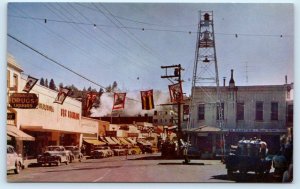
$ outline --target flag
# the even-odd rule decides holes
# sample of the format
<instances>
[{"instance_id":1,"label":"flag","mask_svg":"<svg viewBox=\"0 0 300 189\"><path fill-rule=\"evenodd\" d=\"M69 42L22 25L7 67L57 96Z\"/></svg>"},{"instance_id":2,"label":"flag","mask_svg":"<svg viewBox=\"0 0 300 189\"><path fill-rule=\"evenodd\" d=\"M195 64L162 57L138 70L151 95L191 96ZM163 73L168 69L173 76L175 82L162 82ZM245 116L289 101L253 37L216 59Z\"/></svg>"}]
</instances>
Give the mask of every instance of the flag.
<instances>
[{"instance_id":1,"label":"flag","mask_svg":"<svg viewBox=\"0 0 300 189\"><path fill-rule=\"evenodd\" d=\"M89 111L92 107L94 103L97 98L97 92L88 92L86 98L86 105L85 103L86 107L86 110Z\"/></svg>"},{"instance_id":2,"label":"flag","mask_svg":"<svg viewBox=\"0 0 300 189\"><path fill-rule=\"evenodd\" d=\"M32 88L33 88L36 83L37 83L38 79L34 78L35 77L28 76L26 83L23 89L23 91L27 92L28 94Z\"/></svg>"},{"instance_id":3,"label":"flag","mask_svg":"<svg viewBox=\"0 0 300 189\"><path fill-rule=\"evenodd\" d=\"M147 91L141 91L141 95L142 107L143 110L149 110L154 109L153 91L154 90L149 90Z\"/></svg>"},{"instance_id":4,"label":"flag","mask_svg":"<svg viewBox=\"0 0 300 189\"><path fill-rule=\"evenodd\" d=\"M182 89L181 82L179 82L179 83L171 85L169 85L170 99L170 100L172 103L175 102L181 102L183 100Z\"/></svg>"},{"instance_id":5,"label":"flag","mask_svg":"<svg viewBox=\"0 0 300 189\"><path fill-rule=\"evenodd\" d=\"M113 108L111 109L116 110L123 109L125 104L126 93L114 93L114 97Z\"/></svg>"},{"instance_id":6,"label":"flag","mask_svg":"<svg viewBox=\"0 0 300 189\"><path fill-rule=\"evenodd\" d=\"M56 98L55 99L54 103L63 104L64 101L68 95L68 94L70 90L70 89L65 88L61 88L58 93Z\"/></svg>"}]
</instances>

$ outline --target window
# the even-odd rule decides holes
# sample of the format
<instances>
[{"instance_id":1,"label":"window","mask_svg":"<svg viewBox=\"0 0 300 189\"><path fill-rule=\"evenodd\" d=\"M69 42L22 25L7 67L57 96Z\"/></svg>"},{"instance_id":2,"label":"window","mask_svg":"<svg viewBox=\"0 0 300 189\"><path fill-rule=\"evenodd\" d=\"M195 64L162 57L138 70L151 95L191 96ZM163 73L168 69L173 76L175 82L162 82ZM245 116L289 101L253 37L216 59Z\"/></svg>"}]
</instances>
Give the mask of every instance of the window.
<instances>
[{"instance_id":1,"label":"window","mask_svg":"<svg viewBox=\"0 0 300 189\"><path fill-rule=\"evenodd\" d=\"M19 75L15 74L13 76L13 83L14 81L13 86L17 92L18 86L18 76Z\"/></svg>"},{"instance_id":2,"label":"window","mask_svg":"<svg viewBox=\"0 0 300 189\"><path fill-rule=\"evenodd\" d=\"M260 121L263 120L263 102L256 102L256 120Z\"/></svg>"},{"instance_id":3,"label":"window","mask_svg":"<svg viewBox=\"0 0 300 189\"><path fill-rule=\"evenodd\" d=\"M205 118L205 104L199 104L198 109L198 120L204 120Z\"/></svg>"},{"instance_id":4,"label":"window","mask_svg":"<svg viewBox=\"0 0 300 189\"><path fill-rule=\"evenodd\" d=\"M238 120L244 120L244 103L237 103L237 107L236 118Z\"/></svg>"},{"instance_id":5,"label":"window","mask_svg":"<svg viewBox=\"0 0 300 189\"><path fill-rule=\"evenodd\" d=\"M219 112L219 108L220 108L218 104L217 105L217 110L216 114L217 116L217 120L220 120L219 115L220 117ZM221 120L224 120L224 103L221 103L221 110L223 115L223 119Z\"/></svg>"},{"instance_id":6,"label":"window","mask_svg":"<svg viewBox=\"0 0 300 189\"><path fill-rule=\"evenodd\" d=\"M155 115L157 115L157 111L155 109L154 114Z\"/></svg>"},{"instance_id":7,"label":"window","mask_svg":"<svg viewBox=\"0 0 300 189\"><path fill-rule=\"evenodd\" d=\"M278 102L271 102L271 120L278 120Z\"/></svg>"},{"instance_id":8,"label":"window","mask_svg":"<svg viewBox=\"0 0 300 189\"><path fill-rule=\"evenodd\" d=\"M11 87L10 86L10 72L11 71L7 70L7 88Z\"/></svg>"}]
</instances>

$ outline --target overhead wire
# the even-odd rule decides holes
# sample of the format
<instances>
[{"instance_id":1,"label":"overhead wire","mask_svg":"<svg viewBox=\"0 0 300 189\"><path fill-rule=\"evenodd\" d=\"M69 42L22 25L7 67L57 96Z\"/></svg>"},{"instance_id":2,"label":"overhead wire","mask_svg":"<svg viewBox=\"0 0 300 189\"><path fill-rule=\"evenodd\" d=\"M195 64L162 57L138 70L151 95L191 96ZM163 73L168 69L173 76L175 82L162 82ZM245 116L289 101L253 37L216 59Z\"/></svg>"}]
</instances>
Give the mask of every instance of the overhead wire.
<instances>
[{"instance_id":1,"label":"overhead wire","mask_svg":"<svg viewBox=\"0 0 300 189\"><path fill-rule=\"evenodd\" d=\"M30 19L43 21L47 20L47 22L56 22L60 23L73 24L84 25L95 26L93 25L104 27L117 28L121 29L123 28L130 29L134 30L147 31L168 32L182 33L189 34L194 34L198 33L196 31L180 30L165 29L151 28L138 27L126 26L116 26L103 24L95 23L78 22L72 21L66 21L54 19L45 18L29 17L20 16L14 15L9 15L7 16L12 17L26 19ZM277 37L282 38L289 37L293 37L293 35L287 34L261 34L241 33L225 33L215 32L215 35L234 36L235 38L239 38L235 36L239 36L256 37Z\"/></svg>"}]
</instances>

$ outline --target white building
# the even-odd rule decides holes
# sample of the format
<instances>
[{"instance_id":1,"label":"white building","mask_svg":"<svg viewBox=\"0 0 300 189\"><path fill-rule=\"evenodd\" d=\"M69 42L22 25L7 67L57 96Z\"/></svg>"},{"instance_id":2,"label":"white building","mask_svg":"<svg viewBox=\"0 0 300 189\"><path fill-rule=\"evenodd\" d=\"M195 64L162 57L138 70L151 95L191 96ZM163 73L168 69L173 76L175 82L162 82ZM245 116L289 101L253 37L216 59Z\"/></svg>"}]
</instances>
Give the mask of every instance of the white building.
<instances>
[{"instance_id":1,"label":"white building","mask_svg":"<svg viewBox=\"0 0 300 189\"><path fill-rule=\"evenodd\" d=\"M33 137L30 141L25 140L20 137L15 137L17 142L16 145L18 152L31 156L35 156L41 153L46 146L51 145L76 145L81 146L83 137L85 135L93 136L97 140L99 121L93 119L85 118L81 116L82 107L81 102L69 97L67 97L62 105L61 104L53 103L57 95L57 92L46 87L36 84L30 92L31 93L35 93L38 97L38 106L34 109L24 109L10 108L8 104L8 113L14 114L13 119L7 121L8 129L8 136L11 129L20 131L18 132L23 132ZM21 93L26 83L26 75L23 79L21 76L22 69L20 67L15 61L12 56L8 56L7 78L8 94L17 93L15 92Z\"/></svg>"}]
</instances>

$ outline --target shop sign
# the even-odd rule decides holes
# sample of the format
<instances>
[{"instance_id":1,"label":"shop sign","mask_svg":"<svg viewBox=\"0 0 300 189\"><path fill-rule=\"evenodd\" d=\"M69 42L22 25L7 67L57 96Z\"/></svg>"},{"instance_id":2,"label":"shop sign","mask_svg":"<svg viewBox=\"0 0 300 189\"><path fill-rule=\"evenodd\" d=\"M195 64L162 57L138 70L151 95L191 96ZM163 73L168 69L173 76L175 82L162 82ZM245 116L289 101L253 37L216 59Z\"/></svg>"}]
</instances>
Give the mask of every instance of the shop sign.
<instances>
[{"instance_id":1,"label":"shop sign","mask_svg":"<svg viewBox=\"0 0 300 189\"><path fill-rule=\"evenodd\" d=\"M127 133L127 137L138 137L138 133Z\"/></svg>"},{"instance_id":2,"label":"shop sign","mask_svg":"<svg viewBox=\"0 0 300 189\"><path fill-rule=\"evenodd\" d=\"M12 108L29 109L34 109L38 106L38 102L39 100L37 95L33 93L12 93L10 96L9 103Z\"/></svg>"},{"instance_id":3,"label":"shop sign","mask_svg":"<svg viewBox=\"0 0 300 189\"><path fill-rule=\"evenodd\" d=\"M15 113L7 113L7 120L15 120Z\"/></svg>"},{"instance_id":4,"label":"shop sign","mask_svg":"<svg viewBox=\"0 0 300 189\"><path fill-rule=\"evenodd\" d=\"M109 137L116 137L117 135L117 131L106 131L106 136Z\"/></svg>"}]
</instances>

